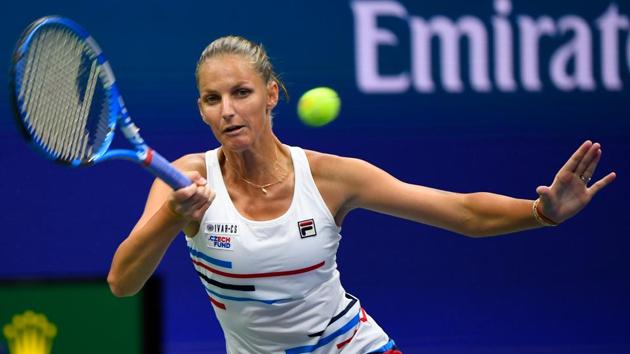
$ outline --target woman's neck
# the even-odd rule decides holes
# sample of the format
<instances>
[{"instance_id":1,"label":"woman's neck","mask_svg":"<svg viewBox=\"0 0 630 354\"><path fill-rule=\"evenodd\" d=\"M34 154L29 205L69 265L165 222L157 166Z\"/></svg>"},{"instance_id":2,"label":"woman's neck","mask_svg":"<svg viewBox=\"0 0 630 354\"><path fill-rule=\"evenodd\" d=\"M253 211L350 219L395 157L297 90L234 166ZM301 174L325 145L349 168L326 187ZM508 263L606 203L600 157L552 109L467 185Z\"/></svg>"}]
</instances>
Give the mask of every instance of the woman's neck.
<instances>
[{"instance_id":1,"label":"woman's neck","mask_svg":"<svg viewBox=\"0 0 630 354\"><path fill-rule=\"evenodd\" d=\"M279 181L285 177L292 169L292 163L289 152L277 138L274 136L269 142L258 147L237 152L228 150L222 147L221 152L224 158L222 164L225 168L226 177L230 179L239 179L249 184L256 186L262 186Z\"/></svg>"}]
</instances>

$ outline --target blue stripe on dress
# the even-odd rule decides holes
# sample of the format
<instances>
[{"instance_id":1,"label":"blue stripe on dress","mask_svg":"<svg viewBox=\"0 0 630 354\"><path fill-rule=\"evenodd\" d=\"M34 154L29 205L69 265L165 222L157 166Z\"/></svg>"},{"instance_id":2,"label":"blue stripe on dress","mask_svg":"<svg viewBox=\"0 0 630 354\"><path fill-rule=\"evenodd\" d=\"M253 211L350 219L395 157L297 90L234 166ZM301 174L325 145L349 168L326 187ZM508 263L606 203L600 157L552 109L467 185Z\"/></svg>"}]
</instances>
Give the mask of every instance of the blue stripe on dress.
<instances>
[{"instance_id":1,"label":"blue stripe on dress","mask_svg":"<svg viewBox=\"0 0 630 354\"><path fill-rule=\"evenodd\" d=\"M232 268L232 263L229 261L225 261L214 258L207 255L199 251L195 250L190 247L188 247L189 252L191 256L197 257L209 263L226 268Z\"/></svg>"},{"instance_id":2,"label":"blue stripe on dress","mask_svg":"<svg viewBox=\"0 0 630 354\"><path fill-rule=\"evenodd\" d=\"M394 340L390 339L385 345L380 348L370 352L370 353L367 354L381 354L395 347L395 343Z\"/></svg>"},{"instance_id":3,"label":"blue stripe on dress","mask_svg":"<svg viewBox=\"0 0 630 354\"><path fill-rule=\"evenodd\" d=\"M242 302L247 301L259 302L271 305L272 304L280 302L284 302L292 300L291 298L283 299L269 300L265 300L250 298L236 297L224 295L218 293L212 290L210 290L206 285L206 290L208 293L220 298L227 300L238 301Z\"/></svg>"},{"instance_id":4,"label":"blue stripe on dress","mask_svg":"<svg viewBox=\"0 0 630 354\"><path fill-rule=\"evenodd\" d=\"M342 327L332 333L328 336L321 338L317 344L287 349L285 354L291 354L310 353L321 347L322 347L328 344L338 337L346 333L356 326L359 322L360 318L360 311L355 317Z\"/></svg>"}]
</instances>

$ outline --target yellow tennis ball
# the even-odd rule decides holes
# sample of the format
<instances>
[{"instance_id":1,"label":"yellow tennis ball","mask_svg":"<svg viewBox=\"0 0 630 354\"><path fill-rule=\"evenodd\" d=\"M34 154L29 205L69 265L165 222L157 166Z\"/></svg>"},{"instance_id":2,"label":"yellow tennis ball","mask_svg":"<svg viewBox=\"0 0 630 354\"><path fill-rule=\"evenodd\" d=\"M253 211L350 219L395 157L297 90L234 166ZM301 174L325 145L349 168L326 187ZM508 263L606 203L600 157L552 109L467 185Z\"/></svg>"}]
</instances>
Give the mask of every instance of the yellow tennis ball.
<instances>
[{"instance_id":1,"label":"yellow tennis ball","mask_svg":"<svg viewBox=\"0 0 630 354\"><path fill-rule=\"evenodd\" d=\"M298 102L298 115L302 122L309 126L316 127L320 127L329 123L335 119L339 114L341 103L338 95L333 89L326 87L318 87L307 91L301 97Z\"/></svg>"}]
</instances>

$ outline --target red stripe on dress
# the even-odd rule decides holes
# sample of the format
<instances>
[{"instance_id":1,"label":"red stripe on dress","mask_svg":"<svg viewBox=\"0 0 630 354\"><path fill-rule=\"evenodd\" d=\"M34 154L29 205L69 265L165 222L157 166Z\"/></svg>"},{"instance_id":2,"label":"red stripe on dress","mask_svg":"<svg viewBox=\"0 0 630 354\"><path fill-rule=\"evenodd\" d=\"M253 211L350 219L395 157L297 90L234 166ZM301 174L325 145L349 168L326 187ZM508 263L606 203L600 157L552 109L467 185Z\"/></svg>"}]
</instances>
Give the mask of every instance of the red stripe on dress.
<instances>
[{"instance_id":1,"label":"red stripe on dress","mask_svg":"<svg viewBox=\"0 0 630 354\"><path fill-rule=\"evenodd\" d=\"M361 314L360 321L362 322L366 322L368 319L365 311L362 307L361 309Z\"/></svg>"},{"instance_id":2,"label":"red stripe on dress","mask_svg":"<svg viewBox=\"0 0 630 354\"><path fill-rule=\"evenodd\" d=\"M354 332L351 337L337 344L336 345L338 349L340 349L344 347L346 345L352 340L355 335L357 331L357 329L355 329Z\"/></svg>"},{"instance_id":3,"label":"red stripe on dress","mask_svg":"<svg viewBox=\"0 0 630 354\"><path fill-rule=\"evenodd\" d=\"M212 304L224 310L226 310L226 308L225 304L221 303L217 301L213 298L209 296L209 298Z\"/></svg>"},{"instance_id":4,"label":"red stripe on dress","mask_svg":"<svg viewBox=\"0 0 630 354\"><path fill-rule=\"evenodd\" d=\"M193 263L213 273L227 277L236 278L258 278L271 277L293 275L297 274L304 273L317 269L321 267L325 264L325 261L315 265L300 269L285 271L272 272L264 273L242 274L228 273L211 267L199 261L192 260Z\"/></svg>"}]
</instances>

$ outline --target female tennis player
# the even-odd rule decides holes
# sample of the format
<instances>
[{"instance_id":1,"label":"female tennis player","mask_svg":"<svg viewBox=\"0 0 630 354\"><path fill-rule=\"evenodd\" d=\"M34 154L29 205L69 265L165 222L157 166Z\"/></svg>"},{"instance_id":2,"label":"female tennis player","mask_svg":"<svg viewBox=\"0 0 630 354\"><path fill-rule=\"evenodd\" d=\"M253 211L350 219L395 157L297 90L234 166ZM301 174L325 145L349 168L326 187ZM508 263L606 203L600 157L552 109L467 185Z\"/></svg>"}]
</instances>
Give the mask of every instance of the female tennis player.
<instances>
[{"instance_id":1,"label":"female tennis player","mask_svg":"<svg viewBox=\"0 0 630 354\"><path fill-rule=\"evenodd\" d=\"M615 174L611 173L593 184L589 183L602 156L599 143L584 142L557 173L551 185L537 187L538 200L517 199L490 193L453 193L402 182L367 162L284 145L272 131L272 112L285 88L275 73L263 47L240 37L231 36L218 39L206 48L199 59L196 71L199 93L198 106L202 119L211 129L221 146L217 149L183 156L173 164L189 176L194 183L175 192L159 179L155 181L150 191L144 212L134 228L115 253L108 280L115 296L135 295L154 271L172 241L183 229L193 264L223 329L228 353L400 353L394 342L364 310L359 300L341 286L335 259L343 220L352 209L363 208L431 225L472 237L483 237L560 224L583 209L596 193L614 180Z\"/></svg>"}]
</instances>

